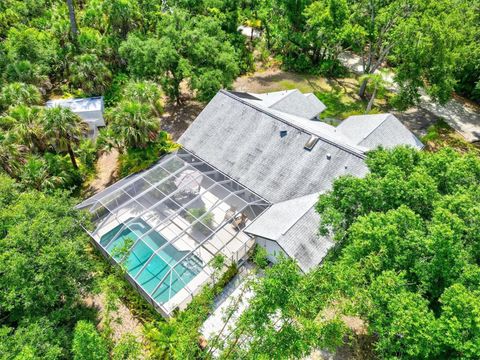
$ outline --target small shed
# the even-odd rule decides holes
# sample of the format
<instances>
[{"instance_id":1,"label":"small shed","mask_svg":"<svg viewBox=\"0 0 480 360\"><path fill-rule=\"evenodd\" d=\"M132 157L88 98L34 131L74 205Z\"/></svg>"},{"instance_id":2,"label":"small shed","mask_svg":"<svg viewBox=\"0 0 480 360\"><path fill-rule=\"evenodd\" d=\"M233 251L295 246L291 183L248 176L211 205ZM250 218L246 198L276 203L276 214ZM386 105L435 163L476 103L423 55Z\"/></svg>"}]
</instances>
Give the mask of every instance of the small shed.
<instances>
[{"instance_id":1,"label":"small shed","mask_svg":"<svg viewBox=\"0 0 480 360\"><path fill-rule=\"evenodd\" d=\"M104 101L103 97L93 97L89 98L76 98L60 99L50 100L46 102L46 107L51 108L56 106L69 108L71 110L86 122L90 126L89 137L93 138L97 136L99 127L105 126L105 123L103 115L104 109Z\"/></svg>"}]
</instances>

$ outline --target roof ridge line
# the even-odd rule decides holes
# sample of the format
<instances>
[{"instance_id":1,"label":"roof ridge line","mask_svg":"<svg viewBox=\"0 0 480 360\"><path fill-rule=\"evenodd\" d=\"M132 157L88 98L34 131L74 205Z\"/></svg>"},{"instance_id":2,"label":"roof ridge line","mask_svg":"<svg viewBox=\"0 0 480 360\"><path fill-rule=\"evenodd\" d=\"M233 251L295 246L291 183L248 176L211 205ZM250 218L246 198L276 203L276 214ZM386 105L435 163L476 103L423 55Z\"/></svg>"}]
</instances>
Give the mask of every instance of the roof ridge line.
<instances>
[{"instance_id":1,"label":"roof ridge line","mask_svg":"<svg viewBox=\"0 0 480 360\"><path fill-rule=\"evenodd\" d=\"M282 97L273 103L268 107L266 108L271 108L269 107L273 106L278 103L282 100L288 97L292 94L293 94L295 90L299 91L297 89L293 89L291 90L286 90L284 91L289 93L284 94L286 95ZM291 92L288 92L289 91Z\"/></svg>"},{"instance_id":2,"label":"roof ridge line","mask_svg":"<svg viewBox=\"0 0 480 360\"><path fill-rule=\"evenodd\" d=\"M277 115L272 113L265 108L255 105L238 97L235 95L221 88L220 92L239 102L265 114L290 126L298 130L307 134L316 136L326 142L337 147L338 148L362 159L367 158L364 152L354 147L345 144L341 144L323 135L319 135L300 127Z\"/></svg>"},{"instance_id":3,"label":"roof ridge line","mask_svg":"<svg viewBox=\"0 0 480 360\"><path fill-rule=\"evenodd\" d=\"M361 141L364 141L366 139L377 129L393 114L389 113L385 113L389 116L387 116L376 126L364 137L363 138ZM367 114L366 114L367 116L369 115Z\"/></svg>"},{"instance_id":4,"label":"roof ridge line","mask_svg":"<svg viewBox=\"0 0 480 360\"><path fill-rule=\"evenodd\" d=\"M285 231L281 233L282 236L289 232L293 226L295 226L308 212L309 211L314 207L315 207L316 203L315 201L314 204L313 204L295 220L292 225L288 227Z\"/></svg>"},{"instance_id":5,"label":"roof ridge line","mask_svg":"<svg viewBox=\"0 0 480 360\"><path fill-rule=\"evenodd\" d=\"M253 219L252 225L257 220L265 213L274 206L283 203L299 199L299 198L303 198L308 196L317 195L317 200L312 203L314 204L311 205L303 212L301 214L294 222L283 231L279 234L282 236L289 232L293 226L294 226L314 207L315 207L318 201L318 197L326 192L322 191L320 192L316 192L309 194L290 199L274 203L272 203L269 207L265 209L265 211L254 220ZM250 234L253 234L248 231L248 227L243 230L247 233ZM277 239L268 239L273 241L277 241Z\"/></svg>"}]
</instances>

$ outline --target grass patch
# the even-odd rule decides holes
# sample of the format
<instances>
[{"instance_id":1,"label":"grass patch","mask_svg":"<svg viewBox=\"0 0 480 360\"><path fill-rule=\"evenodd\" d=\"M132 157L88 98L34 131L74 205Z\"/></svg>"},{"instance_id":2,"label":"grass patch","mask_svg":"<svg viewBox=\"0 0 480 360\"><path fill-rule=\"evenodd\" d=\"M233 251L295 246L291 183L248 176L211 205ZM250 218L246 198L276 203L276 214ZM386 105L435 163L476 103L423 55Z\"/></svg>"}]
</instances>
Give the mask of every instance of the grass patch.
<instances>
[{"instance_id":1,"label":"grass patch","mask_svg":"<svg viewBox=\"0 0 480 360\"><path fill-rule=\"evenodd\" d=\"M473 152L480 156L480 146L472 144L467 141L460 135L443 119L439 118L436 122L427 129L427 134L421 139L425 146L425 150L435 152L444 147L451 147L463 153L472 151Z\"/></svg>"},{"instance_id":2,"label":"grass patch","mask_svg":"<svg viewBox=\"0 0 480 360\"><path fill-rule=\"evenodd\" d=\"M327 109L320 116L322 119L329 118L341 119L342 120L350 116L355 115L365 114L366 103L365 101L355 100L352 99L345 94L337 90L333 90L329 92L315 92L315 95L326 105ZM373 113L377 110L373 109L370 113Z\"/></svg>"},{"instance_id":3,"label":"grass patch","mask_svg":"<svg viewBox=\"0 0 480 360\"><path fill-rule=\"evenodd\" d=\"M290 90L297 89L303 93L308 93L313 91L312 86L307 83L304 83L304 81L309 81L306 79L302 79L304 80L300 82L296 82L289 80L283 80L278 83L278 85L279 89L284 90Z\"/></svg>"}]
</instances>

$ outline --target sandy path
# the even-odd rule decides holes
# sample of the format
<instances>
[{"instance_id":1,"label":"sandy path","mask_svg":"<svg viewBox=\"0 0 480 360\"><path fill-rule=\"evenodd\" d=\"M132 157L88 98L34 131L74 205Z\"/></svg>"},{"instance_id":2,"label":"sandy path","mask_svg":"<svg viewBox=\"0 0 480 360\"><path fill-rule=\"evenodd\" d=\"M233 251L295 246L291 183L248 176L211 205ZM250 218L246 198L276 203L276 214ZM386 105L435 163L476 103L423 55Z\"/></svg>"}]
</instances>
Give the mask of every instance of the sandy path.
<instances>
[{"instance_id":1,"label":"sandy path","mask_svg":"<svg viewBox=\"0 0 480 360\"><path fill-rule=\"evenodd\" d=\"M327 79L319 76L310 75L287 72L275 67L264 70L258 71L252 74L248 74L237 78L233 85L233 89L237 91L242 91L246 92L259 93L271 92L284 90L297 89L304 93L316 91L331 91L334 86L346 86L348 89L348 84L352 82L356 83L356 80L347 78L336 81Z\"/></svg>"},{"instance_id":2,"label":"sandy path","mask_svg":"<svg viewBox=\"0 0 480 360\"><path fill-rule=\"evenodd\" d=\"M111 184L116 181L116 175L118 163L117 164L118 156L118 150L113 149L107 153L103 153L99 158L96 165L96 176L86 187L84 196L87 198L101 191Z\"/></svg>"},{"instance_id":3,"label":"sandy path","mask_svg":"<svg viewBox=\"0 0 480 360\"><path fill-rule=\"evenodd\" d=\"M173 140L177 140L196 118L203 109L205 105L199 102L189 99L185 99L180 105L169 103L165 106L165 110L160 119L161 123L161 128L172 135Z\"/></svg>"},{"instance_id":4,"label":"sandy path","mask_svg":"<svg viewBox=\"0 0 480 360\"><path fill-rule=\"evenodd\" d=\"M121 302L118 302L116 310L112 312L111 329L112 327L112 336L111 338L116 344L123 335L130 334L134 335L138 341L142 342L144 341L143 332L143 326L139 320L135 318L128 308ZM99 327L101 330L104 326L105 302L105 294L101 293L96 295L90 296L85 299L87 306L98 309L99 319Z\"/></svg>"}]
</instances>

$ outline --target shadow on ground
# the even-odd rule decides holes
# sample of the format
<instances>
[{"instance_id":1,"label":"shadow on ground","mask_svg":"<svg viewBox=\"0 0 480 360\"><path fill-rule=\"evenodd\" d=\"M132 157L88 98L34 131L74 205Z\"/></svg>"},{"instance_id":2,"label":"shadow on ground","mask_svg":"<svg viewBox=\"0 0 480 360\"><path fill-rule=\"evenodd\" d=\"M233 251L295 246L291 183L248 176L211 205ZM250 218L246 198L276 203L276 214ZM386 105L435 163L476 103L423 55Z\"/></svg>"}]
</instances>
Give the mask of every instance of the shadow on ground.
<instances>
[{"instance_id":1,"label":"shadow on ground","mask_svg":"<svg viewBox=\"0 0 480 360\"><path fill-rule=\"evenodd\" d=\"M203 109L205 105L199 102L186 98L179 106L175 103L166 103L164 113L161 117L161 129L170 133L175 141L180 137Z\"/></svg>"},{"instance_id":2,"label":"shadow on ground","mask_svg":"<svg viewBox=\"0 0 480 360\"><path fill-rule=\"evenodd\" d=\"M419 137L424 137L427 133L427 129L432 125L436 123L439 118L435 115L429 111L421 108L413 108L403 112L393 111L392 113L410 130Z\"/></svg>"}]
</instances>

